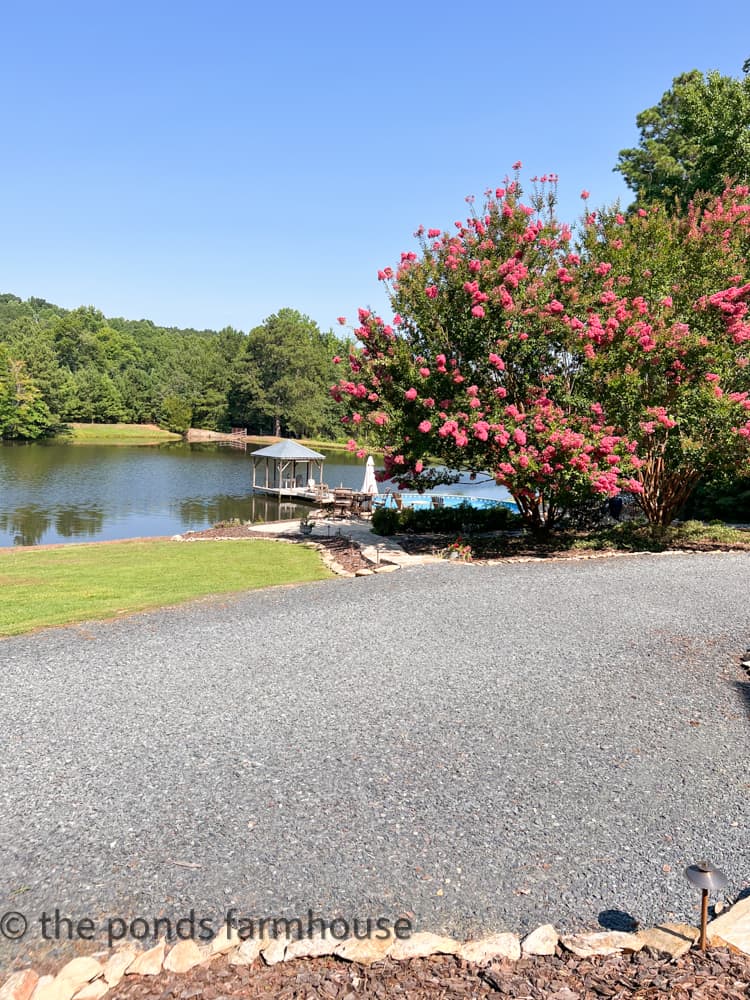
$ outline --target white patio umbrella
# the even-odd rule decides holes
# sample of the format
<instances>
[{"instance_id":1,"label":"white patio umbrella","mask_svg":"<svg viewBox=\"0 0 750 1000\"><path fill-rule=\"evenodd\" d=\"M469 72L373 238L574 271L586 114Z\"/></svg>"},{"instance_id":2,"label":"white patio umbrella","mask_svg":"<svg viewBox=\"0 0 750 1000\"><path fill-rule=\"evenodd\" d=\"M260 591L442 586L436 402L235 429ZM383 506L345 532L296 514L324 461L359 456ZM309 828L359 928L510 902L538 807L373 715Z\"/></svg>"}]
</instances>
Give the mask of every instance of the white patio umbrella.
<instances>
[{"instance_id":1,"label":"white patio umbrella","mask_svg":"<svg viewBox=\"0 0 750 1000\"><path fill-rule=\"evenodd\" d=\"M365 473L361 492L365 494L378 495L378 486L375 477L375 467L373 457L369 456L366 463Z\"/></svg>"}]
</instances>

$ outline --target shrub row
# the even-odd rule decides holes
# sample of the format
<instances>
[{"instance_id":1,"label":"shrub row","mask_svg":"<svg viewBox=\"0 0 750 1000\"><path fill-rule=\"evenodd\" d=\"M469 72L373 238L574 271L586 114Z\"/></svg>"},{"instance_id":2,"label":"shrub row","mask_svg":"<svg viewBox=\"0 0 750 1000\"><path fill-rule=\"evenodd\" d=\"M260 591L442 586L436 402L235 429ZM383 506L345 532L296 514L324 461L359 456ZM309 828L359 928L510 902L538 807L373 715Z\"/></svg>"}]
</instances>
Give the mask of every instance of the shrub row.
<instances>
[{"instance_id":1,"label":"shrub row","mask_svg":"<svg viewBox=\"0 0 750 1000\"><path fill-rule=\"evenodd\" d=\"M402 532L450 534L505 530L522 526L520 517L505 507L500 506L482 509L475 509L467 502L455 507L429 508L423 509L405 508L400 511L392 508L378 508L372 514L372 529L374 533L386 536Z\"/></svg>"}]
</instances>

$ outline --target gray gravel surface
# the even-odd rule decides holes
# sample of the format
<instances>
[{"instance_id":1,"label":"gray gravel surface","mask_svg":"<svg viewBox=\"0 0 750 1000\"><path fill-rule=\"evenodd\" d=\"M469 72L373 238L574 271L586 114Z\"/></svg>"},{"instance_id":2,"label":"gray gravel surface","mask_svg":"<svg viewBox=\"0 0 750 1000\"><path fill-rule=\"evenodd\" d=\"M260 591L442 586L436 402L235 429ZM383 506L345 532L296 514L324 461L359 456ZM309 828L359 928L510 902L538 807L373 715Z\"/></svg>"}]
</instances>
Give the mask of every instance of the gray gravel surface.
<instances>
[{"instance_id":1,"label":"gray gravel surface","mask_svg":"<svg viewBox=\"0 0 750 1000\"><path fill-rule=\"evenodd\" d=\"M682 866L707 856L730 874L732 895L750 883L750 684L738 661L750 638L750 556L744 552L489 565L433 564L375 577L277 589L0 641L0 911L24 911L30 926L23 943L0 942L0 969L40 946L40 913L93 918L101 941L106 917L207 916L216 928L230 906L246 917L306 914L353 917L412 914L416 928L468 935L492 929L523 931L549 920L568 930L616 922L626 914L644 923L671 917L696 919L696 900L682 877Z\"/></svg>"}]
</instances>

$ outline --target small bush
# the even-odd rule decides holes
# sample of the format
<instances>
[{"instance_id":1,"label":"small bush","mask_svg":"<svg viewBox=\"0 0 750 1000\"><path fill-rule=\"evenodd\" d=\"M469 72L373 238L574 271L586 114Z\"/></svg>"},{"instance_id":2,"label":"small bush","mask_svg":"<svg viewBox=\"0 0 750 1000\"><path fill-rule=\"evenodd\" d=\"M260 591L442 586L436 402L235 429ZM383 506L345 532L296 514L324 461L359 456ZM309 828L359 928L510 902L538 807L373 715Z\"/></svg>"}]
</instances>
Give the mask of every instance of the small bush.
<instances>
[{"instance_id":1,"label":"small bush","mask_svg":"<svg viewBox=\"0 0 750 1000\"><path fill-rule=\"evenodd\" d=\"M401 511L391 508L379 508L374 511L372 519L372 528L376 534L391 535L399 532L447 534L461 533L466 534L506 530L521 526L521 519L507 508L501 506L479 509L473 508L466 502L458 506L420 509L405 508Z\"/></svg>"},{"instance_id":2,"label":"small bush","mask_svg":"<svg viewBox=\"0 0 750 1000\"><path fill-rule=\"evenodd\" d=\"M395 534L399 529L399 511L395 509L385 508L377 508L373 513L371 522L372 532L379 535L388 536Z\"/></svg>"},{"instance_id":3,"label":"small bush","mask_svg":"<svg viewBox=\"0 0 750 1000\"><path fill-rule=\"evenodd\" d=\"M682 517L688 518L720 519L725 522L750 523L750 477L744 477L729 483L706 483L699 485L681 513Z\"/></svg>"}]
</instances>

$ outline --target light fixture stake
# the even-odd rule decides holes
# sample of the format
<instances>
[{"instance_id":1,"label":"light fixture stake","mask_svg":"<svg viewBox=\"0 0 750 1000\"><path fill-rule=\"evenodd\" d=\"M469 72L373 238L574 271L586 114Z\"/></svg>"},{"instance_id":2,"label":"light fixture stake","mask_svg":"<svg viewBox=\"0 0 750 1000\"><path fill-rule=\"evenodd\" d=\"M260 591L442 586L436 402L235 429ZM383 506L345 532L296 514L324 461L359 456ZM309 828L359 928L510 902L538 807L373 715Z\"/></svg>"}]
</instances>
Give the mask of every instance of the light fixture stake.
<instances>
[{"instance_id":1,"label":"light fixture stake","mask_svg":"<svg viewBox=\"0 0 750 1000\"><path fill-rule=\"evenodd\" d=\"M701 922L699 942L700 951L706 951L707 939L708 906L709 892L726 888L728 881L724 873L706 861L702 861L687 867L684 872L686 879L694 886L700 889L702 893L701 906Z\"/></svg>"}]
</instances>

